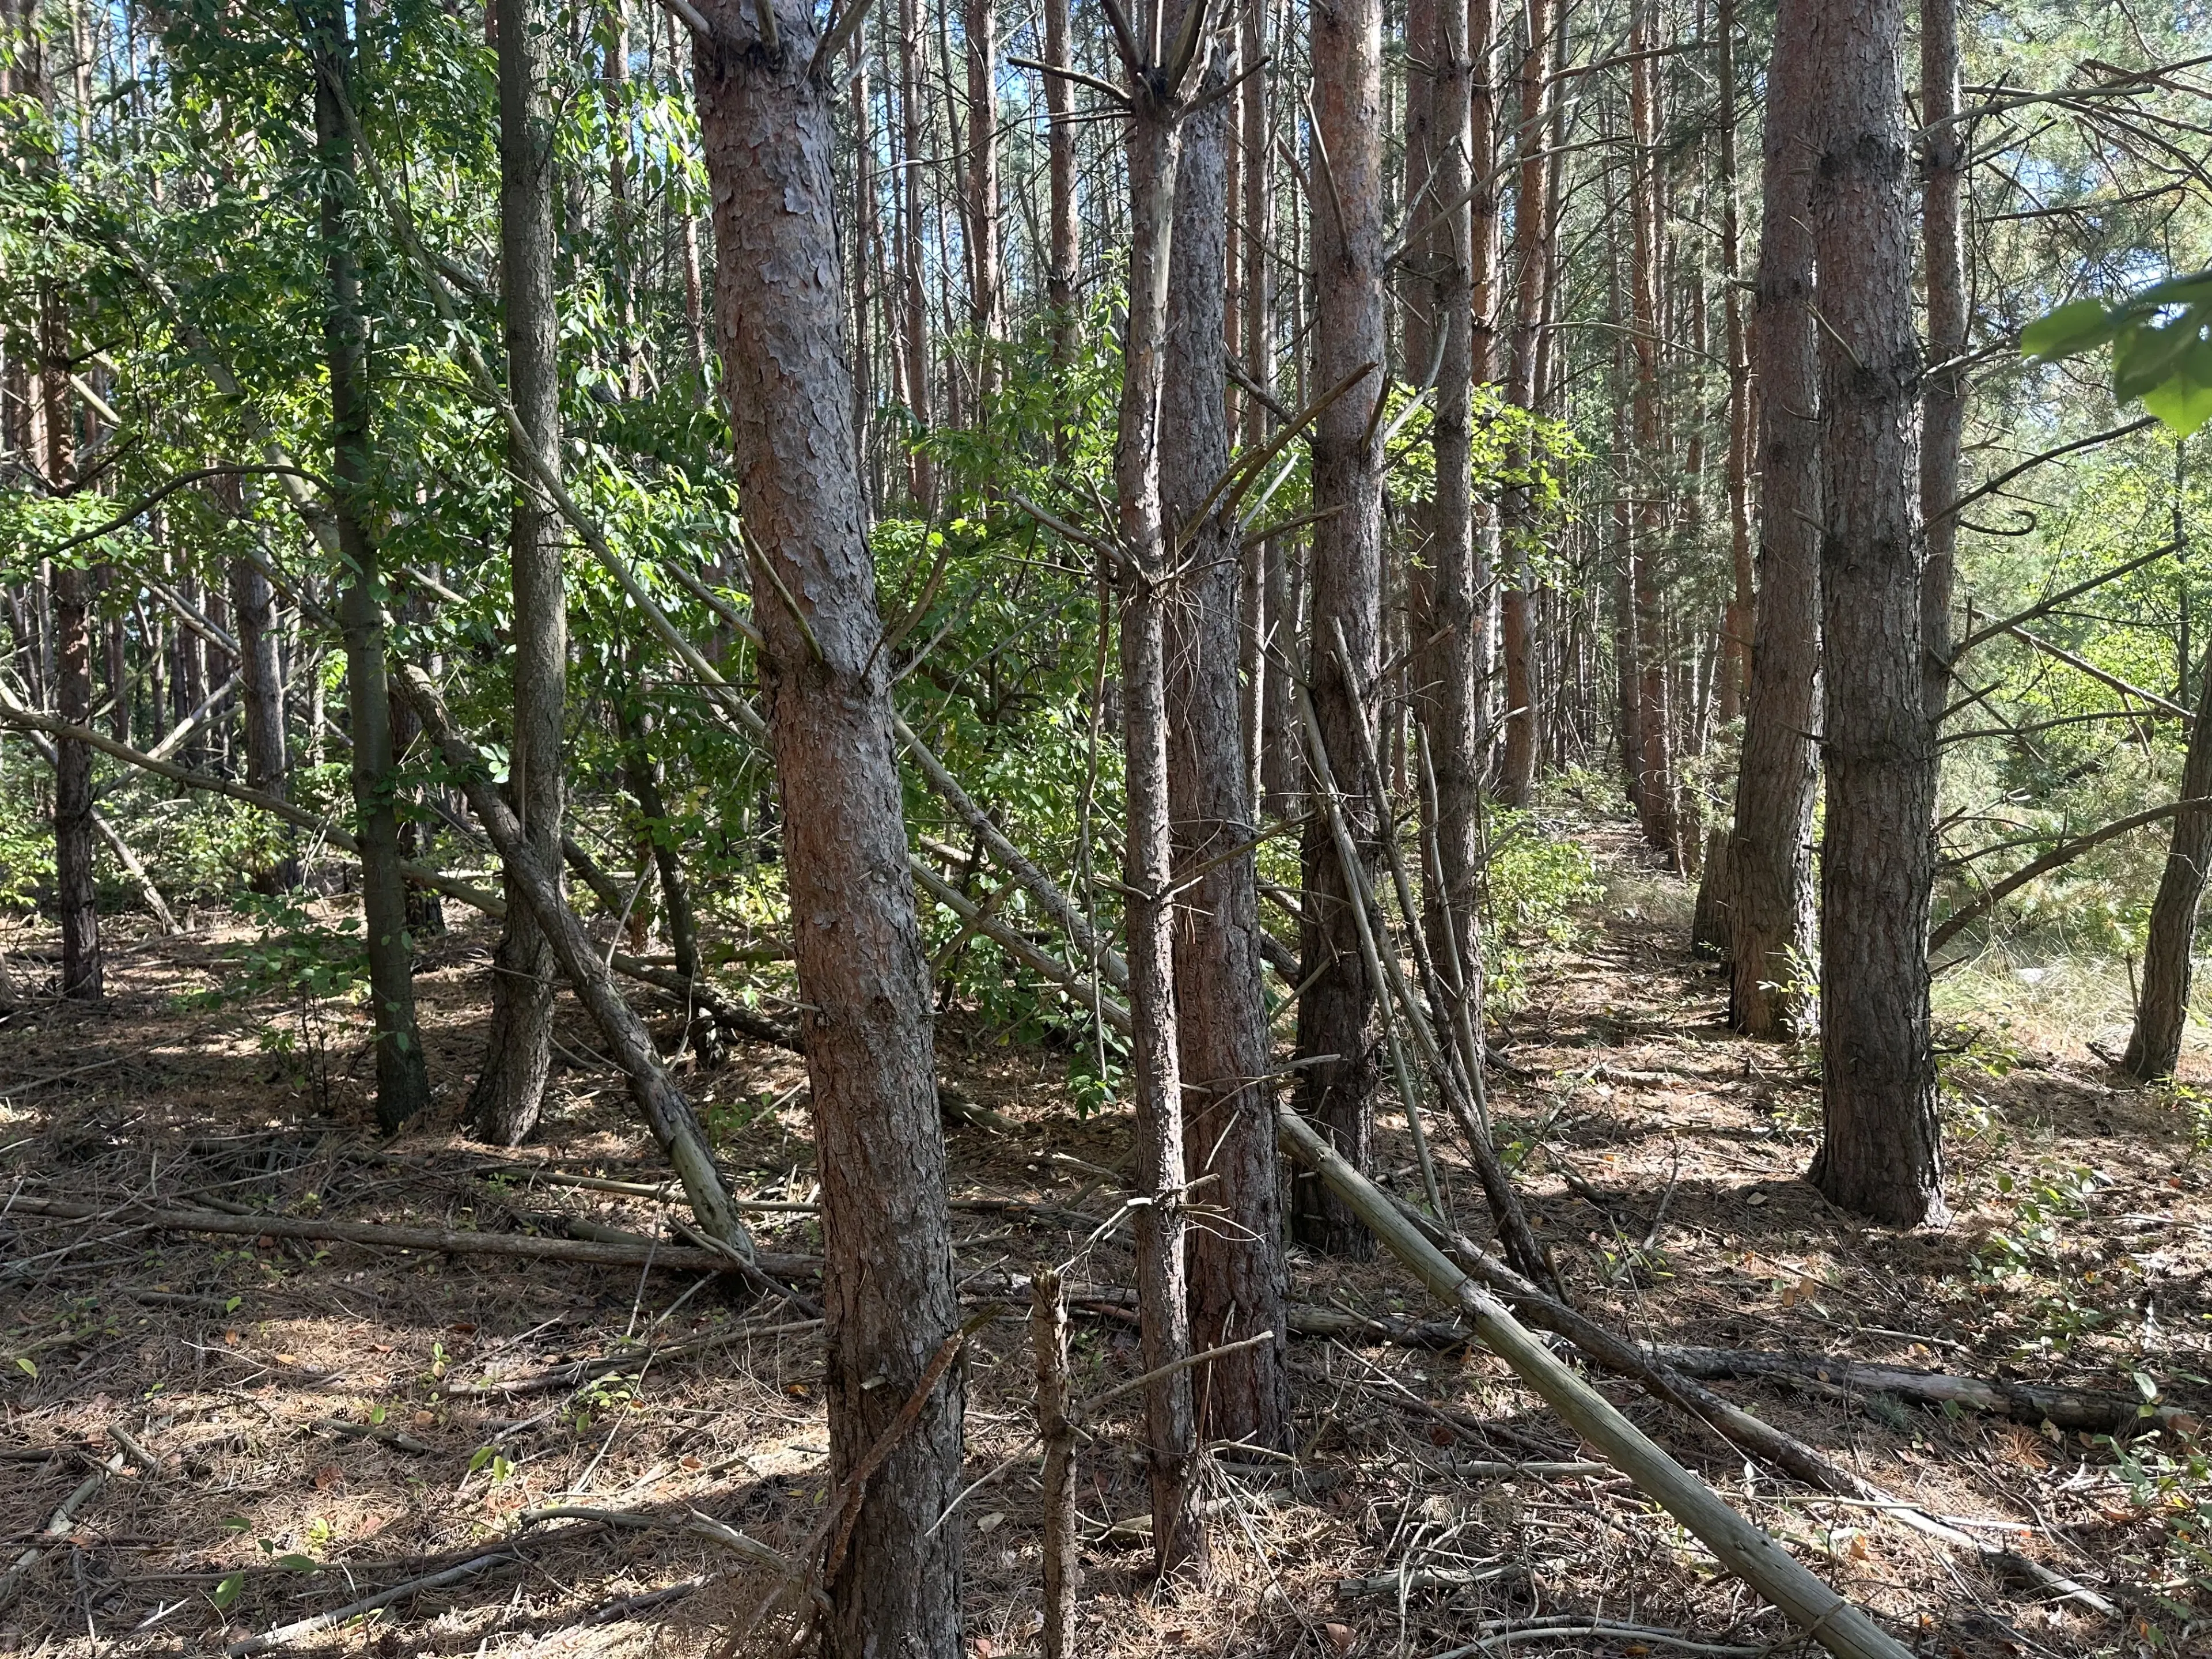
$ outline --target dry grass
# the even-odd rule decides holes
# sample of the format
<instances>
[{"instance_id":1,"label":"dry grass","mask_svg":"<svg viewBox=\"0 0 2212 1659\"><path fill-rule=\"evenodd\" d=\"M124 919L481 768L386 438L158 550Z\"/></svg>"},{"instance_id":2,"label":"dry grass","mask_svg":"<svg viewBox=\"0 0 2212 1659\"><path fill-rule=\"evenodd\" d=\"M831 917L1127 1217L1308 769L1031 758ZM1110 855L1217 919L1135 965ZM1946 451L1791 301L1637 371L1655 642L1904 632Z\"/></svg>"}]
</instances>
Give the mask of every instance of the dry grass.
<instances>
[{"instance_id":1,"label":"dry grass","mask_svg":"<svg viewBox=\"0 0 2212 1659\"><path fill-rule=\"evenodd\" d=\"M694 1508L777 1548L795 1548L818 1519L824 1481L818 1352L805 1332L738 1343L575 1391L513 1392L563 1359L789 1317L667 1274L187 1237L3 1218L0 1536L33 1534L124 1430L167 1462L108 1480L0 1616L0 1648L88 1656L197 1653L501 1547L525 1510L556 1502L635 1511L672 1523L656 1531L557 1522L522 1534L506 1564L304 1645L382 1653L705 1654L774 1585L771 1575L678 1526ZM2075 1045L1998 1079L1967 1071L1956 1104L1954 1224L1902 1237L1857 1226L1802 1182L1818 1103L1799 1054L1733 1040L1717 1027L1721 982L1680 950L1681 888L1611 847L1613 894L1585 946L1538 965L1510 1053L1534 1078L1497 1091L1539 1222L1579 1301L1653 1340L1807 1350L2086 1382L2207 1370L2207 1198L2187 1115L2160 1098L2121 1090ZM1789 1641L1781 1620L1618 1476L1468 1472L1467 1462L1580 1462L1583 1450L1486 1354L1296 1344L1297 1465L1212 1461L1212 1583L1150 1584L1141 1553L1096 1536L1086 1561L1086 1654L1437 1655L1512 1626L1518 1652L1635 1655L1648 1638L1541 1636L1537 1625L1650 1625L1748 1650ZM506 1230L563 1210L640 1231L659 1226L653 1203L501 1176L451 1123L476 1053L487 937L448 937L421 981L432 1069L448 1091L439 1118L384 1148L368 1132L355 1036L325 1111L255 1039L277 1011L186 1012L173 999L222 972L221 930L126 945L97 1012L40 1002L0 1022L0 1175L12 1188L119 1204L132 1197ZM2009 1424L1729 1384L1735 1397L1931 1511L2018 1527L2020 1548L2061 1570L2162 1575L2169 1515L2134 1503L2106 1452ZM1835 1582L1939 1656L2136 1652L2143 1636L1995 1578L1869 1510L1821 1501L1610 1386L1629 1414ZM1069 1113L1055 1057L975 1044L956 1017L941 1041L947 1073L1022 1125L1017 1134L953 1132L958 1191L1110 1209L1079 1167L1118 1158L1126 1122ZM968 1634L978 1656L1029 1653L1039 1592L1034 1485L1024 1464L968 1505ZM727 1163L748 1192L803 1199L811 1188L805 1115L789 1055L745 1049L691 1089L724 1109ZM659 1179L587 1028L572 1018L551 1121L525 1162L574 1172ZM2052 1165L2097 1170L2092 1197L2046 1267L2008 1282L1976 1271L1978 1242L2018 1225L2014 1188ZM1024 1331L1008 1321L979 1338L968 1373L969 1466L980 1476L1021 1444L1030 1400ZM1113 1416L1081 1455L1079 1501L1092 1534L1145 1508L1133 1422ZM961 1266L978 1276L1067 1255L1077 1233L963 1212ZM1296 1257L1294 1294L1363 1310L1431 1312L1401 1273ZM1075 1391L1085 1396L1137 1369L1126 1322L1078 1321ZM1493 1573L1469 1588L1344 1597L1339 1581L1407 1569ZM311 1426L380 1416L429 1449L415 1454ZM786 1212L762 1230L786 1249L811 1249L811 1219ZM1401 1119L1385 1119L1380 1157L1395 1176L1411 1164ZM2048 1302L2062 1291L2089 1319L2054 1347ZM1092 1279L1128 1284L1127 1256L1111 1241L1093 1252ZM1448 1152L1463 1225L1477 1230L1478 1188ZM696 1588L646 1607L618 1603L696 1580ZM1570 1167L1601 1202L1570 1193Z\"/></svg>"}]
</instances>

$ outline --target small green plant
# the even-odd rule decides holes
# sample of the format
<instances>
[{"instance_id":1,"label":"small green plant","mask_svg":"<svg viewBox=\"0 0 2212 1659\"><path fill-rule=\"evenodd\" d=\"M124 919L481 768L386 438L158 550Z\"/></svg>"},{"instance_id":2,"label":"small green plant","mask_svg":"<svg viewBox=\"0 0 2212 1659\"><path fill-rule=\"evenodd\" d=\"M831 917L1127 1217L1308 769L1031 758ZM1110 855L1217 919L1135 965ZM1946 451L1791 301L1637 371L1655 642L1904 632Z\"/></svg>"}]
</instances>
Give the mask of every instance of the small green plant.
<instances>
[{"instance_id":1,"label":"small green plant","mask_svg":"<svg viewBox=\"0 0 2212 1659\"><path fill-rule=\"evenodd\" d=\"M333 1006L358 1001L368 974L361 920L348 916L329 925L311 914L304 890L270 896L243 891L237 897L238 908L258 927L257 938L231 951L229 972L220 987L190 1000L202 1006L236 1006L271 995L289 1005L291 1024L265 1023L256 1039L264 1052L294 1059L298 1064L297 1081L312 1090L319 1109L328 1110L331 1079L330 1053L335 1030Z\"/></svg>"}]
</instances>

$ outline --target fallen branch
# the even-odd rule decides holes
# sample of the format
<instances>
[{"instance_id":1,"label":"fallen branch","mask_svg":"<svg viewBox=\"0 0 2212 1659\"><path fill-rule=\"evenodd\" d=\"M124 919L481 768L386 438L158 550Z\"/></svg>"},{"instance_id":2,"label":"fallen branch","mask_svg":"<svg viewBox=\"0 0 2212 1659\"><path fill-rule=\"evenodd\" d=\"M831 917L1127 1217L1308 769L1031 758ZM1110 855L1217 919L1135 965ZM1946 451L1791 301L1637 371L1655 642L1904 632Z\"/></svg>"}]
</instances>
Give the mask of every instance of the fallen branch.
<instances>
[{"instance_id":1,"label":"fallen branch","mask_svg":"<svg viewBox=\"0 0 2212 1659\"><path fill-rule=\"evenodd\" d=\"M740 1265L720 1251L659 1244L617 1243L325 1220L267 1214L238 1216L208 1211L127 1207L119 1211L51 1198L16 1194L8 1204L9 1212L80 1220L115 1218L149 1229L212 1234L351 1243L380 1248L502 1257L514 1260L569 1261L605 1266L644 1267L695 1273L738 1273ZM820 1272L817 1258L762 1253L757 1258L762 1270L781 1276L805 1276Z\"/></svg>"},{"instance_id":2,"label":"fallen branch","mask_svg":"<svg viewBox=\"0 0 2212 1659\"><path fill-rule=\"evenodd\" d=\"M1950 914L1930 934L1928 949L1930 955L1941 949L1968 925L2021 887L2119 836L2187 811L2212 807L2212 798L2197 798L2171 803L2127 817L2064 842L2005 878Z\"/></svg>"},{"instance_id":3,"label":"fallen branch","mask_svg":"<svg viewBox=\"0 0 2212 1659\"><path fill-rule=\"evenodd\" d=\"M1719 1560L1840 1659L1907 1659L1908 1650L1789 1554L1769 1535L1726 1504L1713 1490L1669 1456L1572 1370L1398 1211L1384 1193L1353 1168L1293 1111L1278 1110L1279 1130L1285 1152L1317 1172L1388 1249L1416 1273L1434 1295L1467 1316L1481 1341L1508 1364L1574 1429L1705 1544Z\"/></svg>"},{"instance_id":4,"label":"fallen branch","mask_svg":"<svg viewBox=\"0 0 2212 1659\"><path fill-rule=\"evenodd\" d=\"M71 1532L76 1514L99 1491L111 1476L122 1471L125 1454L118 1452L92 1473L60 1503L39 1535L41 1541L25 1550L0 1577L0 1608L9 1604L40 1561L50 1541L64 1538Z\"/></svg>"},{"instance_id":5,"label":"fallen branch","mask_svg":"<svg viewBox=\"0 0 2212 1659\"><path fill-rule=\"evenodd\" d=\"M355 1423L343 1419L325 1418L313 1419L310 1426L344 1437L374 1440L411 1455L427 1455L432 1453L433 1448L418 1439L387 1425Z\"/></svg>"},{"instance_id":6,"label":"fallen branch","mask_svg":"<svg viewBox=\"0 0 2212 1659\"><path fill-rule=\"evenodd\" d=\"M407 1581L347 1605L234 1643L224 1650L225 1659L248 1659L251 1656L293 1644L305 1638L340 1626L349 1620L380 1609L422 1592L436 1589L471 1578L499 1566L520 1564L521 1558L508 1549L481 1555L444 1571Z\"/></svg>"},{"instance_id":7,"label":"fallen branch","mask_svg":"<svg viewBox=\"0 0 2212 1659\"><path fill-rule=\"evenodd\" d=\"M1938 1407L1953 1406L2034 1425L2048 1422L2063 1430L2115 1435L2150 1425L2191 1433L2200 1424L2199 1415L2177 1407L2145 1401L2141 1396L1996 1380L1831 1357L1665 1346L1647 1350L1654 1359L1683 1376L1707 1379L1771 1379L1836 1386L1863 1393L1885 1393Z\"/></svg>"}]
</instances>

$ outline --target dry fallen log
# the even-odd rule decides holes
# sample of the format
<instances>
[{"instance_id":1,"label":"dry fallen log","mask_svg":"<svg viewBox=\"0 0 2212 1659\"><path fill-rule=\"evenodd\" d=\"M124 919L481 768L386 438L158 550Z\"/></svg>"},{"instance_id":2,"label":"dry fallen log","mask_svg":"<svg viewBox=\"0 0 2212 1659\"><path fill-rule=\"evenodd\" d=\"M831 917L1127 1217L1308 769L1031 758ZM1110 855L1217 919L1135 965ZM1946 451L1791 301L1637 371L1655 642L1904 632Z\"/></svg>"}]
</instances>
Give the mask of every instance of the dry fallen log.
<instances>
[{"instance_id":1,"label":"dry fallen log","mask_svg":"<svg viewBox=\"0 0 2212 1659\"><path fill-rule=\"evenodd\" d=\"M1646 1350L1654 1360L1684 1376L1705 1379L1767 1379L1835 1386L1861 1393L1884 1393L1938 1407L1950 1405L2037 1426L2046 1421L2063 1430L2115 1435L2152 1425L2191 1432L2199 1425L2199 1415L2170 1404L2148 1403L2139 1395L2012 1382L1830 1357L1688 1346L1661 1346Z\"/></svg>"},{"instance_id":2,"label":"dry fallen log","mask_svg":"<svg viewBox=\"0 0 2212 1659\"><path fill-rule=\"evenodd\" d=\"M1277 1118L1284 1151L1317 1172L1394 1255L1416 1272L1431 1292L1470 1320L1480 1340L1507 1364L1575 1430L1705 1544L1719 1560L1840 1659L1907 1659L1908 1650L1668 1455L1565 1364L1404 1217L1383 1192L1354 1169L1293 1111L1280 1109Z\"/></svg>"},{"instance_id":3,"label":"dry fallen log","mask_svg":"<svg viewBox=\"0 0 2212 1659\"><path fill-rule=\"evenodd\" d=\"M647 1266L696 1273L740 1273L739 1263L723 1253L680 1246L615 1243L306 1218L267 1214L239 1216L211 1211L104 1206L19 1194L8 1202L9 1212L78 1220L113 1219L152 1229L211 1234L353 1243L380 1248L629 1267ZM762 1253L756 1258L760 1269L780 1278L818 1273L818 1258Z\"/></svg>"}]
</instances>

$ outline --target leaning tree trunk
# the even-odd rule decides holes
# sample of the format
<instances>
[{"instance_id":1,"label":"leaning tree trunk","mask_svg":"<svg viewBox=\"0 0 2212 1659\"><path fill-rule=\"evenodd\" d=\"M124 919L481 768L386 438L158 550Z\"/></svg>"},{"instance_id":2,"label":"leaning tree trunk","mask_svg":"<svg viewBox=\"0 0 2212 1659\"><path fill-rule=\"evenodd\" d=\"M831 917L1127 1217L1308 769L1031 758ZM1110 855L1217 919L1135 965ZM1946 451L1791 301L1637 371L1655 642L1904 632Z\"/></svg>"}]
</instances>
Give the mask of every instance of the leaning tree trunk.
<instances>
[{"instance_id":1,"label":"leaning tree trunk","mask_svg":"<svg viewBox=\"0 0 2212 1659\"><path fill-rule=\"evenodd\" d=\"M1333 403L1314 424L1312 447L1314 509L1331 514L1315 526L1311 564L1313 641L1309 669L1321 738L1345 783L1343 807L1371 884L1380 872L1380 809L1354 764L1360 729L1371 728L1381 668L1382 469L1376 411L1387 384L1377 372ZM1310 12L1316 172L1310 231L1316 283L1314 385L1333 388L1364 366L1385 362L1382 125L1382 7L1379 0L1346 0ZM1358 1170L1369 1167L1376 1077L1376 995L1359 955L1357 905L1324 814L1309 817L1302 849L1307 917L1301 933L1310 984L1298 1006L1297 1052L1304 1061L1297 1106ZM1293 1176L1293 1226L1301 1243L1326 1254L1367 1258L1375 1246L1364 1225L1319 1178L1303 1171ZM1340 627L1349 659L1334 648Z\"/></svg>"},{"instance_id":2,"label":"leaning tree trunk","mask_svg":"<svg viewBox=\"0 0 2212 1659\"><path fill-rule=\"evenodd\" d=\"M848 1547L828 1582L823 1647L836 1658L959 1659L963 1528L939 1523L960 1481L964 1377L956 1364L914 1406L926 1367L959 1322L945 1203L945 1158L934 1084L927 975L912 895L890 696L852 421L831 152L836 90L808 73L818 40L814 9L799 0L711 0L705 9L717 38L696 43L695 72L717 241L719 331L749 551L755 562L763 678L781 804L785 855L823 1199L826 1368L832 1483L845 1483L906 1409L914 1413L865 1486ZM773 15L776 43L763 40L760 19Z\"/></svg>"},{"instance_id":3,"label":"leaning tree trunk","mask_svg":"<svg viewBox=\"0 0 2212 1659\"><path fill-rule=\"evenodd\" d=\"M376 1113L386 1133L395 1132L429 1104L428 1074L416 1026L397 813L391 790L394 763L377 546L362 517L370 477L367 340L349 220L356 210L356 157L340 100L350 73L351 49L343 9L331 5L312 19L317 137L323 166L319 220L328 283L324 343L331 396L333 459L331 511L343 568L340 615L346 653L352 783L360 844L366 950L375 1040Z\"/></svg>"},{"instance_id":4,"label":"leaning tree trunk","mask_svg":"<svg viewBox=\"0 0 2212 1659\"><path fill-rule=\"evenodd\" d=\"M62 738L56 744L55 841L57 903L61 931L60 991L66 998L97 1002L102 996L104 975L96 896L91 750L82 741ZM48 486L58 496L77 489L75 402L70 383L70 342L66 305L59 293L50 287L42 296L40 386ZM89 617L92 578L85 566L73 562L57 567L52 578L56 710L60 719L74 726L88 726L94 708Z\"/></svg>"},{"instance_id":5,"label":"leaning tree trunk","mask_svg":"<svg viewBox=\"0 0 2212 1659\"><path fill-rule=\"evenodd\" d=\"M1204 1437L1285 1449L1290 1431L1278 1164L1267 1027L1262 1000L1256 867L1239 681L1241 560L1235 512L1195 516L1229 464L1224 340L1231 102L1223 97L1187 122L1176 178L1160 426L1177 436L1159 455L1162 525L1179 539L1186 574L1165 610L1167 760L1176 880L1191 882L1173 906L1173 974L1188 1180L1210 1179L1200 1200L1218 1218L1189 1234L1190 1343L1200 1350L1272 1329L1278 1340L1216 1360L1200 1379ZM1230 71L1224 52L1201 89L1218 88Z\"/></svg>"},{"instance_id":6,"label":"leaning tree trunk","mask_svg":"<svg viewBox=\"0 0 2212 1659\"><path fill-rule=\"evenodd\" d=\"M2192 974L2192 949L2200 902L2212 861L2212 811L2197 810L2176 814L2166 865L2150 915L2135 1025L2122 1062L2124 1069L2144 1081L2171 1075L2178 1063L2186 1024ZM2185 801L2212 797L2212 653L2208 653L2201 675L2202 687L2185 757L2179 799Z\"/></svg>"},{"instance_id":7,"label":"leaning tree trunk","mask_svg":"<svg viewBox=\"0 0 2212 1659\"><path fill-rule=\"evenodd\" d=\"M562 525L538 477L538 465L556 473L560 465L558 323L554 291L553 151L548 98L550 23L541 0L496 0L500 115L501 277L509 395L521 430L510 429L508 547L514 603L514 704L509 793L526 837L545 868L559 881L564 790L562 752L567 644ZM510 888L505 929L493 961L491 1013L485 1059L469 1101L471 1129L478 1138L499 1145L517 1146L536 1128L549 1073L556 964L550 944L532 910Z\"/></svg>"},{"instance_id":8,"label":"leaning tree trunk","mask_svg":"<svg viewBox=\"0 0 2212 1659\"><path fill-rule=\"evenodd\" d=\"M1825 1133L1812 1178L1838 1206L1898 1225L1943 1218L1942 1164L1930 1037L1927 941L1934 860L1935 730L1926 706L1916 441L1920 353L1914 319L1911 157L1897 58L1903 35L1902 0L1834 0L1810 11L1806 34L1778 42L1777 51L1807 53L1806 138L1813 171L1810 210L1820 317L1822 489L1820 569L1825 645L1823 750L1828 781L1821 889L1821 1003Z\"/></svg>"},{"instance_id":9,"label":"leaning tree trunk","mask_svg":"<svg viewBox=\"0 0 2212 1659\"><path fill-rule=\"evenodd\" d=\"M1787 1035L1808 1011L1803 984L1814 950L1812 842L1820 689L1820 469L1817 446L1820 364L1813 313L1814 252L1808 217L1811 164L1802 139L1809 64L1802 51L1776 53L1770 69L1763 142L1762 216L1749 342L1758 392L1759 468L1759 580L1729 862L1730 1025L1745 1035L1771 1038ZM1801 41L1811 26L1804 10L1814 0L1781 0L1778 39Z\"/></svg>"}]
</instances>

